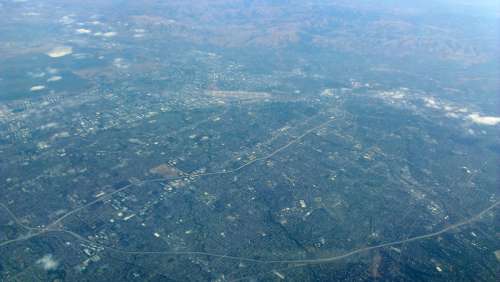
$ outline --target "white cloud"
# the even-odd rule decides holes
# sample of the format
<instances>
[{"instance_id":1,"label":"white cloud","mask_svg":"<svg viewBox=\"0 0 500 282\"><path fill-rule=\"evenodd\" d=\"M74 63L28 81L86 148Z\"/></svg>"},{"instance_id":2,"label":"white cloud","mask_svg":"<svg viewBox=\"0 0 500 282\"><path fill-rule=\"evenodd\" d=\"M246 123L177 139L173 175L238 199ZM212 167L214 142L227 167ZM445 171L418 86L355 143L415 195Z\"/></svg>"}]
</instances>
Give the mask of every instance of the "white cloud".
<instances>
[{"instance_id":1,"label":"white cloud","mask_svg":"<svg viewBox=\"0 0 500 282\"><path fill-rule=\"evenodd\" d=\"M52 254L51 254L44 255L44 256L35 262L40 265L45 270L53 270L57 268L59 264L59 262L54 259Z\"/></svg>"},{"instance_id":2,"label":"white cloud","mask_svg":"<svg viewBox=\"0 0 500 282\"><path fill-rule=\"evenodd\" d=\"M106 32L102 34L102 36L107 37L112 37L117 35L117 33L115 32Z\"/></svg>"},{"instance_id":3,"label":"white cloud","mask_svg":"<svg viewBox=\"0 0 500 282\"><path fill-rule=\"evenodd\" d=\"M107 32L103 33L101 32L97 32L93 34L96 36L107 37L112 37L117 35L117 33L115 32Z\"/></svg>"},{"instance_id":4,"label":"white cloud","mask_svg":"<svg viewBox=\"0 0 500 282\"><path fill-rule=\"evenodd\" d=\"M468 115L468 119L477 124L486 125L495 125L500 124L500 117L490 116L481 116L481 115L477 113L473 113L473 114Z\"/></svg>"},{"instance_id":5,"label":"white cloud","mask_svg":"<svg viewBox=\"0 0 500 282\"><path fill-rule=\"evenodd\" d=\"M46 88L44 87L46 86L40 85L36 85L38 86L34 86L30 88L30 91L40 91Z\"/></svg>"},{"instance_id":6,"label":"white cloud","mask_svg":"<svg viewBox=\"0 0 500 282\"><path fill-rule=\"evenodd\" d=\"M46 69L50 74L54 74L58 73L58 70L55 68L47 67Z\"/></svg>"},{"instance_id":7,"label":"white cloud","mask_svg":"<svg viewBox=\"0 0 500 282\"><path fill-rule=\"evenodd\" d=\"M432 97L424 97L423 99L425 103L425 106L430 108L439 109L441 108L437 101Z\"/></svg>"},{"instance_id":8,"label":"white cloud","mask_svg":"<svg viewBox=\"0 0 500 282\"><path fill-rule=\"evenodd\" d=\"M114 58L113 64L115 67L120 68L128 68L129 66L124 60L123 58L116 58L115 60Z\"/></svg>"},{"instance_id":9,"label":"white cloud","mask_svg":"<svg viewBox=\"0 0 500 282\"><path fill-rule=\"evenodd\" d=\"M61 23L65 25L69 25L75 22L75 21L72 17L72 15L65 15L67 16L63 16L59 21Z\"/></svg>"},{"instance_id":10,"label":"white cloud","mask_svg":"<svg viewBox=\"0 0 500 282\"><path fill-rule=\"evenodd\" d=\"M404 91L398 90L394 90L396 91L384 91L377 93L383 98L385 98L393 100L401 100L405 98L406 98L406 94Z\"/></svg>"},{"instance_id":11,"label":"white cloud","mask_svg":"<svg viewBox=\"0 0 500 282\"><path fill-rule=\"evenodd\" d=\"M39 16L40 14L41 13L33 12L28 12L21 14L24 16Z\"/></svg>"},{"instance_id":12,"label":"white cloud","mask_svg":"<svg viewBox=\"0 0 500 282\"><path fill-rule=\"evenodd\" d=\"M47 78L47 82L53 82L61 80L63 78L60 76L54 76L50 77L48 80Z\"/></svg>"},{"instance_id":13,"label":"white cloud","mask_svg":"<svg viewBox=\"0 0 500 282\"><path fill-rule=\"evenodd\" d=\"M334 89L324 89L321 93L320 95L323 96L334 96Z\"/></svg>"},{"instance_id":14,"label":"white cloud","mask_svg":"<svg viewBox=\"0 0 500 282\"><path fill-rule=\"evenodd\" d=\"M92 31L88 29L82 28L78 29L75 31L79 34L90 34Z\"/></svg>"},{"instance_id":15,"label":"white cloud","mask_svg":"<svg viewBox=\"0 0 500 282\"><path fill-rule=\"evenodd\" d=\"M72 47L64 46L59 46L46 53L49 57L56 58L62 57L68 55L72 53Z\"/></svg>"},{"instance_id":16,"label":"white cloud","mask_svg":"<svg viewBox=\"0 0 500 282\"><path fill-rule=\"evenodd\" d=\"M34 78L41 78L45 76L46 75L45 72L34 73L32 72L28 72L28 76L29 75Z\"/></svg>"}]
</instances>

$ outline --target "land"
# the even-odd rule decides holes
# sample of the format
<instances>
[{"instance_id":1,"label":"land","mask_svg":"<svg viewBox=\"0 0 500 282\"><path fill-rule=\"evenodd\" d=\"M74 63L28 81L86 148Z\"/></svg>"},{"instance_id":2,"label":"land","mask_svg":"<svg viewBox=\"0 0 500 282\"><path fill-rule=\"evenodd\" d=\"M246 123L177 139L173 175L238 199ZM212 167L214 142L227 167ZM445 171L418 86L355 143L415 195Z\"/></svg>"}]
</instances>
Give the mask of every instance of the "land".
<instances>
[{"instance_id":1,"label":"land","mask_svg":"<svg viewBox=\"0 0 500 282\"><path fill-rule=\"evenodd\" d=\"M286 3L267 1L138 1L116 8L119 1L92 1L80 2L52 1L5 1L0 4L0 196L0 281L149 281L338 281L365 280L429 281L495 280L500 268L498 173L500 150L500 112L498 92L498 46L495 31L484 27L498 19L498 14L487 13L477 22L478 12L469 9L470 19L460 11L448 11L444 18L423 15L437 7L429 4L418 7L375 3L353 4L348 0L326 5L320 1Z\"/></svg>"}]
</instances>

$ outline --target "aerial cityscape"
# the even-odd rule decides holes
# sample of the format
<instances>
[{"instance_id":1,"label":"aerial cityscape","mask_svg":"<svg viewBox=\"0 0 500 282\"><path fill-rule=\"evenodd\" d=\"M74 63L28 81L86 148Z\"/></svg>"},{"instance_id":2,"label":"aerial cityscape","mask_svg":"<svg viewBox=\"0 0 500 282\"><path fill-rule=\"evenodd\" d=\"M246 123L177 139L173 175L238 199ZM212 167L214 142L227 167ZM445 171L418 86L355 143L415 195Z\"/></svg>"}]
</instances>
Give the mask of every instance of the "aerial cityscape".
<instances>
[{"instance_id":1,"label":"aerial cityscape","mask_svg":"<svg viewBox=\"0 0 500 282\"><path fill-rule=\"evenodd\" d=\"M499 281L500 267L500 3L488 0L391 1L263 0L154 0L126 1L0 0L0 281Z\"/></svg>"}]
</instances>

